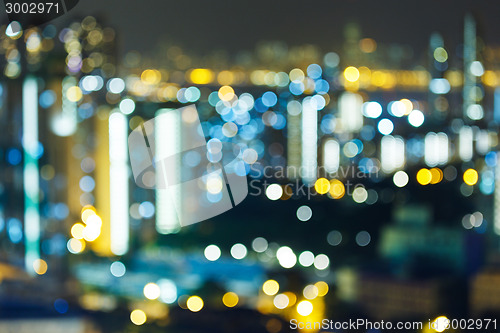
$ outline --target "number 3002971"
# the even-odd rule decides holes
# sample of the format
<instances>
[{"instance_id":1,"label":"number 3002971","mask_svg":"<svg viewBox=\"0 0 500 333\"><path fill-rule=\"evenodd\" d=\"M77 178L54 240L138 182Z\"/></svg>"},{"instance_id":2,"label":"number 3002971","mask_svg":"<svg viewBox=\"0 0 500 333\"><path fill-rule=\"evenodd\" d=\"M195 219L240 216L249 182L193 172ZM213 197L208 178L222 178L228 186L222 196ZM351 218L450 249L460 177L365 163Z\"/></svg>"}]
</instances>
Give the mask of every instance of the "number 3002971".
<instances>
[{"instance_id":1,"label":"number 3002971","mask_svg":"<svg viewBox=\"0 0 500 333\"><path fill-rule=\"evenodd\" d=\"M53 3L49 2L45 3L36 3L32 2L28 3L9 3L5 3L6 9L6 13L9 14L13 13L18 14L40 14L59 13L60 8L59 7L59 3Z\"/></svg>"}]
</instances>

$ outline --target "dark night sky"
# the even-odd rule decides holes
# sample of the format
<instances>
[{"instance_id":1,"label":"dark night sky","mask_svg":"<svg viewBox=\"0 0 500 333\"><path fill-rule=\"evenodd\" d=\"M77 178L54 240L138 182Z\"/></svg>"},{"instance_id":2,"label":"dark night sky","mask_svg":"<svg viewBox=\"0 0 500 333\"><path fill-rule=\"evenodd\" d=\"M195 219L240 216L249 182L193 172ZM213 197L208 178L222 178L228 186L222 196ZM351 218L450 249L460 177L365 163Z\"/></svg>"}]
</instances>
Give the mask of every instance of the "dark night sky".
<instances>
[{"instance_id":1,"label":"dark night sky","mask_svg":"<svg viewBox=\"0 0 500 333\"><path fill-rule=\"evenodd\" d=\"M462 39L462 19L465 12L471 11L478 17L480 33L489 44L500 44L500 2L488 0L467 1L463 0L295 0L214 1L202 0L81 0L70 15L97 15L119 31L120 47L125 50L135 49L145 52L151 52L160 40L168 39L200 53L210 49L225 49L231 51L243 49L250 50L261 40L282 40L291 45L299 45L308 43L318 45L325 50L333 50L340 45L343 39L343 26L350 21L357 21L361 26L364 37L372 37L380 43L400 43L412 45L417 53L425 48L431 32L438 31L442 33L448 46L456 46Z\"/></svg>"},{"instance_id":2,"label":"dark night sky","mask_svg":"<svg viewBox=\"0 0 500 333\"><path fill-rule=\"evenodd\" d=\"M380 43L402 43L412 45L417 52L426 47L429 36L433 31L439 31L444 35L446 44L456 45L462 38L462 19L465 11L472 11L478 19L480 25L479 29L488 44L500 44L500 2L494 1L478 0L474 1L452 0L419 0L415 1L401 0L305 0L301 1L291 0L218 1L200 0L81 0L74 12L80 14L99 14L120 32L121 46L125 49L152 50L158 41L166 37L198 52L208 49L221 48L229 50L250 49L260 40L282 40L291 45L310 43L318 45L325 49L331 49L340 44L343 39L343 26L353 19L360 24L364 36L374 38Z\"/></svg>"}]
</instances>

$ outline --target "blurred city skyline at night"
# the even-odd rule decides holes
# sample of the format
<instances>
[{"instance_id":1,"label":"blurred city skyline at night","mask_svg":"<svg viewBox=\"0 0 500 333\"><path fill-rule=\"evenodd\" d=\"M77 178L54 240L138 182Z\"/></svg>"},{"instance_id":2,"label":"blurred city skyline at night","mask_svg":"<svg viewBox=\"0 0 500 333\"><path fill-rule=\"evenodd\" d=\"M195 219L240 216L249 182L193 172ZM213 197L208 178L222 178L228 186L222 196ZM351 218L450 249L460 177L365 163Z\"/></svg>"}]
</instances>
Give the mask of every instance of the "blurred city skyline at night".
<instances>
[{"instance_id":1,"label":"blurred city skyline at night","mask_svg":"<svg viewBox=\"0 0 500 333\"><path fill-rule=\"evenodd\" d=\"M500 57L500 27L494 3L461 1L385 2L352 1L156 2L81 0L73 11L46 25L22 28L17 21L0 26L0 327L25 333L40 321L62 333L71 325L76 333L237 332L292 332L291 321L340 321L360 318L428 323L457 318L497 318L500 313ZM432 327L410 330L419 333L443 332ZM331 332L315 328L298 332ZM497 323L487 331L498 331Z\"/></svg>"}]
</instances>

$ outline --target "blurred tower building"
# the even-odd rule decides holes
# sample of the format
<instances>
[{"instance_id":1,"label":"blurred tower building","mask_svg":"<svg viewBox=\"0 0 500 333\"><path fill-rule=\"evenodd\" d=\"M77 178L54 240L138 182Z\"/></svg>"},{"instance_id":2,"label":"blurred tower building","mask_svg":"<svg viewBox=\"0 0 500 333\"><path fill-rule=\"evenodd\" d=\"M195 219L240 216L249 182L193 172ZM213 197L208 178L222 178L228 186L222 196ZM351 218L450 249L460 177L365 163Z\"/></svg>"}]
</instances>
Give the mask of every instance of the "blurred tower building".
<instances>
[{"instance_id":1,"label":"blurred tower building","mask_svg":"<svg viewBox=\"0 0 500 333\"><path fill-rule=\"evenodd\" d=\"M475 65L477 54L477 44L476 25L475 20L471 14L466 14L464 22L464 43L463 56L464 62L463 66L464 70L463 101L463 109L464 119L470 119L471 107L476 104L475 98L476 94L475 90L476 84L476 77L473 70Z\"/></svg>"},{"instance_id":2,"label":"blurred tower building","mask_svg":"<svg viewBox=\"0 0 500 333\"><path fill-rule=\"evenodd\" d=\"M2 41L1 52L4 56L3 69L3 79L0 85L1 95L0 115L3 129L0 134L1 150L4 157L0 161L1 172L0 181L0 231L5 230L7 240L1 253L2 261L24 268L31 274L39 273L44 274L46 270L46 262L42 259L42 249L46 249L45 254L54 254L58 237L53 241L57 233L51 231L50 226L45 233L43 229L53 224L52 214L58 215L65 208L61 206L53 207L49 201L47 188L40 177L40 161L46 161L46 143L39 138L47 133L46 127L40 124L40 114L39 97L45 83L41 77L46 70L43 66L46 60L46 52L53 48L52 37L44 36L43 31L37 28L16 32L8 31L6 25L0 28Z\"/></svg>"},{"instance_id":3,"label":"blurred tower building","mask_svg":"<svg viewBox=\"0 0 500 333\"><path fill-rule=\"evenodd\" d=\"M344 35L345 41L343 47L343 54L345 59L349 59L349 64L359 66L362 59L362 53L359 47L359 42L361 38L361 30L359 24L355 22L350 22L345 26L344 31Z\"/></svg>"},{"instance_id":4,"label":"blurred tower building","mask_svg":"<svg viewBox=\"0 0 500 333\"><path fill-rule=\"evenodd\" d=\"M22 267L24 267L24 258L25 256L23 242L23 215L24 211L23 164L22 129L22 114L21 93L22 81L18 80L4 80L1 84L0 133L0 149L3 157L0 161L0 167L2 171L0 175L0 226L1 234L0 255L2 261ZM17 109L17 113L12 111Z\"/></svg>"},{"instance_id":5,"label":"blurred tower building","mask_svg":"<svg viewBox=\"0 0 500 333\"><path fill-rule=\"evenodd\" d=\"M464 234L459 228L431 225L431 212L427 206L405 206L397 208L394 215L395 224L383 227L381 233L381 239L379 245L380 256L389 261L396 272L411 275L433 272L433 274L452 272L462 272L465 268L465 259L466 250Z\"/></svg>"},{"instance_id":6,"label":"blurred tower building","mask_svg":"<svg viewBox=\"0 0 500 333\"><path fill-rule=\"evenodd\" d=\"M287 115L287 163L289 171L287 173L288 179L298 179L300 176L300 170L302 158L301 139L301 132L302 104L297 101L292 101L288 103L287 110L288 110Z\"/></svg>"},{"instance_id":7,"label":"blurred tower building","mask_svg":"<svg viewBox=\"0 0 500 333\"><path fill-rule=\"evenodd\" d=\"M446 299L440 296L444 290L445 282L437 280L416 280L400 279L389 276L381 276L365 275L360 277L359 286L359 303L369 316L378 320L422 320L425 318L431 318L440 312L444 305Z\"/></svg>"},{"instance_id":8,"label":"blurred tower building","mask_svg":"<svg viewBox=\"0 0 500 333\"><path fill-rule=\"evenodd\" d=\"M469 287L470 296L469 299L469 305L471 314L478 317L485 316L483 317L494 318L500 316L500 271L497 266L491 266L478 273L471 281Z\"/></svg>"},{"instance_id":9,"label":"blurred tower building","mask_svg":"<svg viewBox=\"0 0 500 333\"><path fill-rule=\"evenodd\" d=\"M500 236L500 152L497 151L497 159L495 169L495 181L493 209L494 216L493 227L494 234L497 236ZM500 250L500 241L499 237L496 237L495 246L497 250Z\"/></svg>"},{"instance_id":10,"label":"blurred tower building","mask_svg":"<svg viewBox=\"0 0 500 333\"><path fill-rule=\"evenodd\" d=\"M89 17L80 22L74 22L68 28L60 30L54 25L23 30L17 33L1 28L2 52L5 57L4 78L0 84L0 117L5 128L0 133L1 150L3 157L0 161L2 170L0 182L0 225L8 240L1 252L2 260L18 265L22 263L29 273L45 274L48 265L51 271L56 272L63 267L52 263L59 262L68 249L72 252L79 252L83 249L85 238L81 231L71 230L77 235L66 244L72 224L79 220L82 206L94 203L95 180L93 176L96 161L90 156L89 147L95 147L94 127L88 119L96 113L99 105L110 104L113 100L98 92L104 85L104 80L114 74L116 69L114 38L114 32L99 25L94 18Z\"/></svg>"},{"instance_id":11,"label":"blurred tower building","mask_svg":"<svg viewBox=\"0 0 500 333\"><path fill-rule=\"evenodd\" d=\"M444 111L439 105L443 103L441 99L446 99L446 95L450 90L450 84L448 80L443 77L445 72L448 68L448 53L445 48L442 36L438 33L433 33L430 38L429 49L429 71L431 75L431 81L429 85L429 93L428 104L430 109L429 111L436 120L444 120L447 114Z\"/></svg>"}]
</instances>

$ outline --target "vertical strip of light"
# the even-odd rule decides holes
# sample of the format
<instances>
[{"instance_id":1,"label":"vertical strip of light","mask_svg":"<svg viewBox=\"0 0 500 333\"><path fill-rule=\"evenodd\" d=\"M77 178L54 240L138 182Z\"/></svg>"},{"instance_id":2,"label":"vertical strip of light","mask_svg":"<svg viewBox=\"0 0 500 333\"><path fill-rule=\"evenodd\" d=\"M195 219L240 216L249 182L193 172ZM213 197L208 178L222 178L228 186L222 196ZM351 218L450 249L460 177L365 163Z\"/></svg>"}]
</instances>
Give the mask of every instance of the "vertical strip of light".
<instances>
[{"instance_id":1,"label":"vertical strip of light","mask_svg":"<svg viewBox=\"0 0 500 333\"><path fill-rule=\"evenodd\" d=\"M291 179L297 179L300 175L299 171L301 166L301 121L302 113L297 114L293 114L288 113L287 130L287 177Z\"/></svg>"},{"instance_id":2,"label":"vertical strip of light","mask_svg":"<svg viewBox=\"0 0 500 333\"><path fill-rule=\"evenodd\" d=\"M424 156L425 162L427 165L432 167L437 165L438 163L438 154L437 137L436 133L432 132L430 132L426 134L424 144Z\"/></svg>"},{"instance_id":3,"label":"vertical strip of light","mask_svg":"<svg viewBox=\"0 0 500 333\"><path fill-rule=\"evenodd\" d=\"M449 143L448 136L442 132L438 133L430 132L425 136L425 154L424 156L425 162L428 166L433 167L438 165L442 165L447 163L449 158Z\"/></svg>"},{"instance_id":4,"label":"vertical strip of light","mask_svg":"<svg viewBox=\"0 0 500 333\"><path fill-rule=\"evenodd\" d=\"M59 107L56 102L53 107L54 111L51 117L51 129L53 133L59 136L66 137L71 135L75 133L77 128L77 102L71 101L67 98L67 90L78 85L77 80L71 76L66 76L62 81L62 90L61 99L62 101Z\"/></svg>"},{"instance_id":5,"label":"vertical strip of light","mask_svg":"<svg viewBox=\"0 0 500 333\"><path fill-rule=\"evenodd\" d=\"M97 146L94 153L95 162L99 167L94 169L95 181L95 207L102 220L101 232L99 237L94 241L89 244L94 251L100 256L113 256L111 249L110 202L111 195L110 186L110 169L109 146L109 114L104 113L94 118L96 136L100 138L100 142ZM71 147L68 147L68 156L71 156Z\"/></svg>"},{"instance_id":6,"label":"vertical strip of light","mask_svg":"<svg viewBox=\"0 0 500 333\"><path fill-rule=\"evenodd\" d=\"M471 127L469 126L464 126L460 129L459 134L459 155L462 161L463 161L467 162L471 160L473 156L473 131Z\"/></svg>"},{"instance_id":7,"label":"vertical strip of light","mask_svg":"<svg viewBox=\"0 0 500 333\"><path fill-rule=\"evenodd\" d=\"M317 179L317 140L318 136L317 131L317 110L313 102L310 99L303 102L302 119L302 172L301 174L303 182L307 184L311 184Z\"/></svg>"},{"instance_id":8,"label":"vertical strip of light","mask_svg":"<svg viewBox=\"0 0 500 333\"><path fill-rule=\"evenodd\" d=\"M127 141L127 134L128 125L126 116L119 112L115 112L109 116L109 151L110 167L109 171L110 183L110 244L111 252L116 255L123 255L128 252L129 234L129 184L127 156L128 152Z\"/></svg>"},{"instance_id":9,"label":"vertical strip of light","mask_svg":"<svg viewBox=\"0 0 500 333\"><path fill-rule=\"evenodd\" d=\"M337 140L330 138L325 141L323 147L323 165L327 173L332 174L338 171L339 167L340 159L340 146Z\"/></svg>"},{"instance_id":10,"label":"vertical strip of light","mask_svg":"<svg viewBox=\"0 0 500 333\"><path fill-rule=\"evenodd\" d=\"M496 124L500 124L500 87L496 87L494 93L494 113L493 117L494 121Z\"/></svg>"},{"instance_id":11,"label":"vertical strip of light","mask_svg":"<svg viewBox=\"0 0 500 333\"><path fill-rule=\"evenodd\" d=\"M382 170L386 173L390 173L396 170L404 167L405 161L405 142L401 137L397 136L393 136L387 135L382 138L381 143L381 162Z\"/></svg>"},{"instance_id":12,"label":"vertical strip of light","mask_svg":"<svg viewBox=\"0 0 500 333\"><path fill-rule=\"evenodd\" d=\"M168 160L173 162L168 164L169 173L173 174L177 174L181 172L181 162L179 152L181 148L181 126L180 112L175 112L171 109L161 109L156 112L154 136L155 138L155 156L161 158L173 156L179 156L174 160ZM180 229L180 215L178 218L176 207L182 207L180 190L176 191L156 187L155 191L156 193L156 228L159 233L164 234L177 233ZM167 183L166 174L158 170L164 171L163 168L156 168L156 184Z\"/></svg>"},{"instance_id":13,"label":"vertical strip of light","mask_svg":"<svg viewBox=\"0 0 500 333\"><path fill-rule=\"evenodd\" d=\"M23 133L22 140L24 155L23 175L24 193L24 215L25 219L24 223L25 243L25 267L28 272L34 273L33 266L33 261L40 258L40 222L39 199L39 171L37 151L38 149L38 85L35 77L28 76L24 81L22 91L22 113Z\"/></svg>"},{"instance_id":14,"label":"vertical strip of light","mask_svg":"<svg viewBox=\"0 0 500 333\"><path fill-rule=\"evenodd\" d=\"M350 133L353 132L358 131L362 128L363 124L363 115L362 111L363 105L363 100L361 95L355 93L349 92L345 92L340 96L338 104L339 108L340 122L342 131Z\"/></svg>"},{"instance_id":15,"label":"vertical strip of light","mask_svg":"<svg viewBox=\"0 0 500 333\"><path fill-rule=\"evenodd\" d=\"M496 151L497 157L497 163L495 169L495 180L494 201L494 227L493 227L495 235L500 235L500 152Z\"/></svg>"},{"instance_id":16,"label":"vertical strip of light","mask_svg":"<svg viewBox=\"0 0 500 333\"><path fill-rule=\"evenodd\" d=\"M448 163L450 150L449 147L449 140L447 134L443 132L441 132L437 133L438 153L438 164L441 165Z\"/></svg>"},{"instance_id":17,"label":"vertical strip of light","mask_svg":"<svg viewBox=\"0 0 500 333\"><path fill-rule=\"evenodd\" d=\"M476 149L478 153L478 154L485 155L490 151L491 144L490 141L490 135L488 131L488 130L483 129L478 131L477 132L475 140L476 142ZM496 135L495 131L493 135Z\"/></svg>"}]
</instances>

